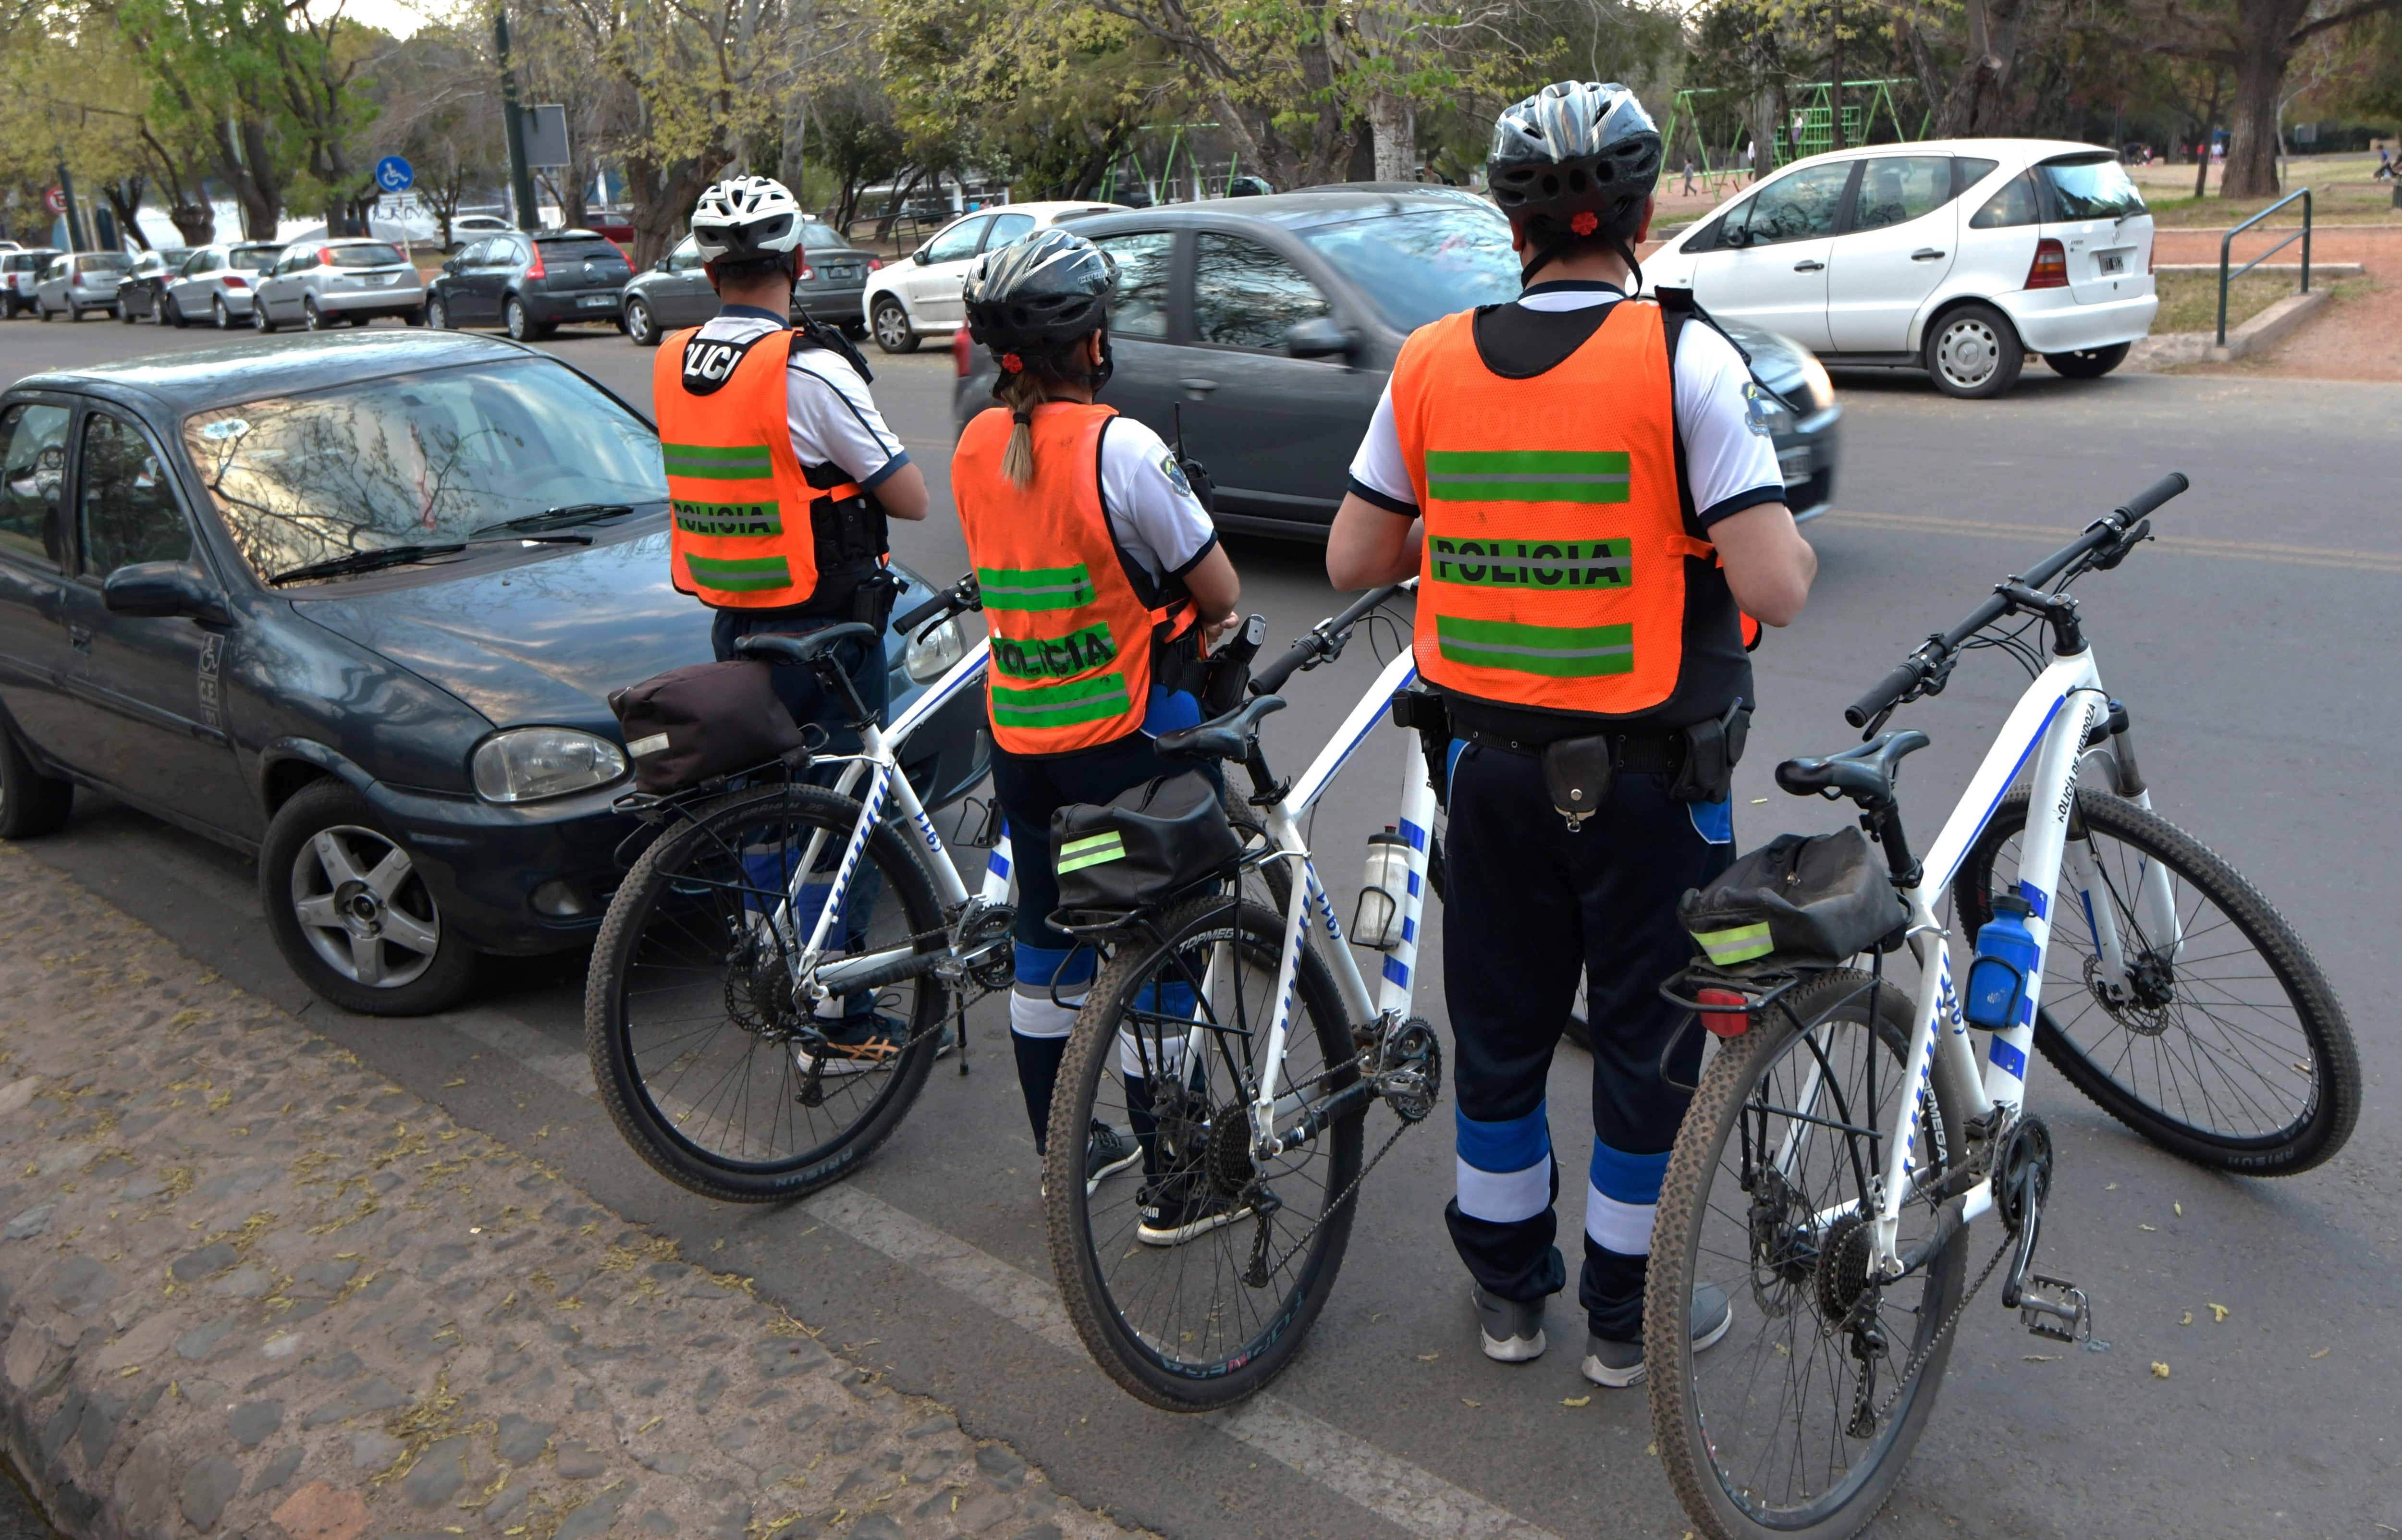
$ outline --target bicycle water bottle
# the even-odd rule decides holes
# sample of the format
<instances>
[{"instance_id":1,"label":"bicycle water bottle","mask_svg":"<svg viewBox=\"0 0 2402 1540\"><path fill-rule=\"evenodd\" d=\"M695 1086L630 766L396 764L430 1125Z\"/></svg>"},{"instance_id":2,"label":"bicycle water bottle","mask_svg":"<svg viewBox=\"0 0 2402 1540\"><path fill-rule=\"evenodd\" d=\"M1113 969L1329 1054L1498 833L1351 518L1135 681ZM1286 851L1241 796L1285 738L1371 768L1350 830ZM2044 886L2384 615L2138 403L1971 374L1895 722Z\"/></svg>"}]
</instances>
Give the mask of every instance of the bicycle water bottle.
<instances>
[{"instance_id":1,"label":"bicycle water bottle","mask_svg":"<svg viewBox=\"0 0 2402 1540\"><path fill-rule=\"evenodd\" d=\"M2027 901L2013 895L1996 895L1993 900L1995 916L1978 930L1962 1011L1969 1024L1993 1031L2008 1028L2017 1021L2026 998L2029 979L2039 960L2038 946L2025 921L2033 910Z\"/></svg>"},{"instance_id":2,"label":"bicycle water bottle","mask_svg":"<svg viewBox=\"0 0 2402 1540\"><path fill-rule=\"evenodd\" d=\"M1409 845L1393 828L1369 835L1365 873L1355 913L1352 940L1358 944L1382 951L1391 951L1401 942L1401 920L1409 879Z\"/></svg>"}]
</instances>

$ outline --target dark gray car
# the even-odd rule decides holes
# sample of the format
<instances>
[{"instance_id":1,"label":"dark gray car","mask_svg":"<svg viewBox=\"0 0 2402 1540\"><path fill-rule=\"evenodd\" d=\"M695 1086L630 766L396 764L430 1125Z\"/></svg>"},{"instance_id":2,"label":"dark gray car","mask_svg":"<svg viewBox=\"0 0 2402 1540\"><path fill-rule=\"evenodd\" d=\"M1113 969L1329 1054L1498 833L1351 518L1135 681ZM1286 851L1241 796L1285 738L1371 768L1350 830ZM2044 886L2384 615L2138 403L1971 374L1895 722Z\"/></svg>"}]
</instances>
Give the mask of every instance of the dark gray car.
<instances>
[{"instance_id":1,"label":"dark gray car","mask_svg":"<svg viewBox=\"0 0 2402 1540\"><path fill-rule=\"evenodd\" d=\"M656 346L667 332L704 323L718 314L719 299L707 279L696 242L687 235L668 255L626 285L622 326L629 339L642 347ZM881 259L871 252L852 248L834 227L811 219L804 225L803 262L794 288L791 313L795 320L805 313L855 337L863 335L862 296L867 275L881 266Z\"/></svg>"},{"instance_id":2,"label":"dark gray car","mask_svg":"<svg viewBox=\"0 0 2402 1540\"><path fill-rule=\"evenodd\" d=\"M1365 433L1401 344L1419 325L1466 308L1514 299L1521 285L1505 220L1487 201L1465 192L1409 184L1356 184L1277 195L1165 207L1080 220L1075 229L1112 254L1120 274L1110 323L1115 371L1101 399L1174 441L1180 413L1184 445L1217 484L1219 525L1231 529L1322 540L1345 491L1350 460ZM1784 403L1770 418L1790 505L1799 518L1822 513L1831 499L1839 408L1822 369L1799 347L1764 331L1729 328L1751 358L1755 378ZM987 353L972 351L954 392L959 424L989 405L994 370Z\"/></svg>"}]
</instances>

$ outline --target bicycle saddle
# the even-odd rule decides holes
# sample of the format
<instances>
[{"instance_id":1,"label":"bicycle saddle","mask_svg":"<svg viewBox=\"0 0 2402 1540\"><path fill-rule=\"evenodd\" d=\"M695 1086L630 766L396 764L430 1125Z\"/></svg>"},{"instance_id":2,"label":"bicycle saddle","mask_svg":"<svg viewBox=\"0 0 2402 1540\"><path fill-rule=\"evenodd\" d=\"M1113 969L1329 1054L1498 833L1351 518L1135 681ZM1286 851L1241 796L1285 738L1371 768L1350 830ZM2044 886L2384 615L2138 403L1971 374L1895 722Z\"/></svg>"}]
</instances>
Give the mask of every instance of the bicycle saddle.
<instances>
[{"instance_id":1,"label":"bicycle saddle","mask_svg":"<svg viewBox=\"0 0 2402 1540\"><path fill-rule=\"evenodd\" d=\"M738 639L734 645L736 652L765 662L804 665L811 663L835 643L855 637L874 639L878 635L875 627L852 621L834 626L806 635L755 634Z\"/></svg>"},{"instance_id":2,"label":"bicycle saddle","mask_svg":"<svg viewBox=\"0 0 2402 1540\"><path fill-rule=\"evenodd\" d=\"M1264 694L1255 697L1236 710L1195 726L1163 734L1155 741L1155 751L1161 755L1189 754L1228 761L1244 760L1263 717L1284 708L1287 703L1275 694Z\"/></svg>"},{"instance_id":3,"label":"bicycle saddle","mask_svg":"<svg viewBox=\"0 0 2402 1540\"><path fill-rule=\"evenodd\" d=\"M1778 764L1774 777L1781 788L1795 795L1849 796L1868 809L1895 805L1894 777L1899 761L1932 741L1922 731L1908 730L1882 735L1866 745L1824 758L1794 758Z\"/></svg>"}]
</instances>

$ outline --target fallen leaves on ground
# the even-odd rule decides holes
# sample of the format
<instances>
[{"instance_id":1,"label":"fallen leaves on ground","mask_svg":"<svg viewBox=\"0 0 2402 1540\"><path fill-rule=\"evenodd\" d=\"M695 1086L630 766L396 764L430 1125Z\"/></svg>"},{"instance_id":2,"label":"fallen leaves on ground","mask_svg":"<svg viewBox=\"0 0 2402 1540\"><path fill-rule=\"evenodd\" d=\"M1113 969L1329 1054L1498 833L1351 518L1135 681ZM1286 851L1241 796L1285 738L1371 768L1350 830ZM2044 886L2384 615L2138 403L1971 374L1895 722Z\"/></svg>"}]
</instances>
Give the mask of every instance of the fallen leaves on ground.
<instances>
[{"instance_id":1,"label":"fallen leaves on ground","mask_svg":"<svg viewBox=\"0 0 2402 1540\"><path fill-rule=\"evenodd\" d=\"M2028 1363L2047 1363L2062 1361L2062 1355L2035 1354L2031 1354L2022 1355L2022 1361Z\"/></svg>"},{"instance_id":2,"label":"fallen leaves on ground","mask_svg":"<svg viewBox=\"0 0 2402 1540\"><path fill-rule=\"evenodd\" d=\"M2166 1362L2155 1361L2150 1365L2150 1371L2153 1377L2165 1380L2171 1377L2171 1368Z\"/></svg>"},{"instance_id":3,"label":"fallen leaves on ground","mask_svg":"<svg viewBox=\"0 0 2402 1540\"><path fill-rule=\"evenodd\" d=\"M2194 1320L2193 1313L2189 1310L2183 1312L2180 1326L2191 1326Z\"/></svg>"},{"instance_id":4,"label":"fallen leaves on ground","mask_svg":"<svg viewBox=\"0 0 2402 1540\"><path fill-rule=\"evenodd\" d=\"M1588 1395L1576 1397L1563 1398L1561 1405L1571 1408L1583 1408L1591 1403L1592 1396Z\"/></svg>"},{"instance_id":5,"label":"fallen leaves on ground","mask_svg":"<svg viewBox=\"0 0 2402 1540\"><path fill-rule=\"evenodd\" d=\"M2229 1308L2216 1303L2208 1303L2207 1307L2213 1313L2215 1323L2223 1323L2231 1313Z\"/></svg>"},{"instance_id":6,"label":"fallen leaves on ground","mask_svg":"<svg viewBox=\"0 0 2402 1540\"><path fill-rule=\"evenodd\" d=\"M2331 1347L2322 1349L2309 1355L2312 1361L2323 1359L2328 1356L2332 1351Z\"/></svg>"}]
</instances>

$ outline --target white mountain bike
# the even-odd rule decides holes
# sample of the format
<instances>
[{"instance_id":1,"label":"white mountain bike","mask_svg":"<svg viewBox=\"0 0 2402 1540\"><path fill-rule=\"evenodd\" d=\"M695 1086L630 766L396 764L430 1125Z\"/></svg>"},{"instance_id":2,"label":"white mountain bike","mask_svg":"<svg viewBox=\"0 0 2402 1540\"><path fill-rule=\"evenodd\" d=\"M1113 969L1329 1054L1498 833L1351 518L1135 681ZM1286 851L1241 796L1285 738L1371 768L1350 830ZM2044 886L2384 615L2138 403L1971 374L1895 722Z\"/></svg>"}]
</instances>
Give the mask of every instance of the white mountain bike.
<instances>
[{"instance_id":1,"label":"white mountain bike","mask_svg":"<svg viewBox=\"0 0 2402 1540\"><path fill-rule=\"evenodd\" d=\"M1287 1366L1329 1296L1347 1243L1360 1182L1401 1134L1433 1111L1442 1082L1440 1037L1411 1011L1425 892L1439 882L1435 765L1420 755L1442 752L1411 708L1423 698L1404 643L1296 782L1276 780L1257 742L1259 721L1285 705L1274 693L1294 672L1336 657L1357 626L1404 585L1372 590L1252 678L1253 699L1239 710L1159 739L1158 749L1244 765L1264 828L1242 861L1261 880L1217 886L1130 918L1094 927L1111 944L1070 1036L1052 1108L1045 1175L1049 1245L1060 1292L1080 1335L1104 1370L1137 1398L1168 1410L1202 1410L1249 1396ZM1383 954L1373 997L1311 857L1301 823L1388 709L1423 736L1405 751L1395 824L1370 842L1370 882L1350 939ZM1084 1131L1093 1121L1133 1129L1141 1150L1139 1168L1093 1185L1084 1180ZM1368 1115L1379 1103L1392 1113L1390 1129L1369 1153Z\"/></svg>"},{"instance_id":2,"label":"white mountain bike","mask_svg":"<svg viewBox=\"0 0 2402 1540\"><path fill-rule=\"evenodd\" d=\"M2165 1149L2213 1169L2267 1176L2304 1171L2330 1158L2351 1134L2362 1099L2357 1055L2341 1007L2303 945L2267 901L2216 856L2152 812L2125 708L2107 695L2067 584L2087 571L2112 569L2150 534L2147 515L2188 486L2172 474L1924 644L1845 714L1872 736L1898 704L1940 692L1964 652L1998 647L2020 658L2034 679L1923 862L1911 854L1892 786L1898 761L1929 740L1917 731L1887 734L1845 753L1780 764L1780 786L1857 803L1907 904L1915 987L1886 982L1881 954L1868 969L1695 969L1669 990L1728 1037L1701 1077L1659 1200L1646 1307L1646 1348L1656 1442L1672 1483L1696 1527L1717 1540L1851 1536L1869 1522L1897 1481L1933 1406L1965 1305L2007 1260L2000 1299L2036 1335L2067 1343L2091 1336L2091 1306L2073 1285L2031 1271L2055 1153L2043 1120L2026 1110L2029 1051L2037 1051L2100 1107ZM1935 910L1948 892L1964 945L2003 907L2023 918L2038 950L2000 1030L1972 1031L1954 983L1952 934ZM1690 1313L1705 1290L1732 1300L1733 1329L1706 1354L1691 1349ZM2006 1232L1993 1258L1970 1276L1968 1230L1991 1214Z\"/></svg>"}]
</instances>

